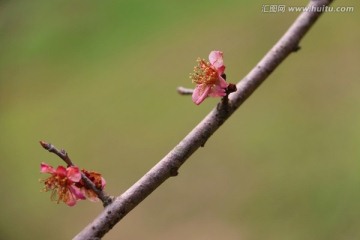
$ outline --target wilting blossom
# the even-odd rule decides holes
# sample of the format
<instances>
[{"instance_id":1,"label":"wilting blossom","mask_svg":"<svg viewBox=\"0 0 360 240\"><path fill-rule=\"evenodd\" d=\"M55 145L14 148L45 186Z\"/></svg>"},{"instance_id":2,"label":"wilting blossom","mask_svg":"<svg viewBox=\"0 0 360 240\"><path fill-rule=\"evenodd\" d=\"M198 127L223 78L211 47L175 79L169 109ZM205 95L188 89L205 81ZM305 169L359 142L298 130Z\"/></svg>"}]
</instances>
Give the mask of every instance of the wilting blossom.
<instances>
[{"instance_id":1,"label":"wilting blossom","mask_svg":"<svg viewBox=\"0 0 360 240\"><path fill-rule=\"evenodd\" d=\"M51 174L51 176L46 179L41 181L45 183L44 191L52 191L51 199L57 201L58 204L61 200L70 206L74 206L78 200L83 200L87 198L91 201L99 201L98 197L95 191L87 187L87 186L82 178L82 174L86 176L95 186L97 189L101 190L105 187L106 183L105 179L100 175L102 174L92 171L88 171L84 169L80 171L78 167L74 166L70 166L66 168L62 166L58 166L56 169L45 163L41 163L41 172Z\"/></svg>"},{"instance_id":2,"label":"wilting blossom","mask_svg":"<svg viewBox=\"0 0 360 240\"><path fill-rule=\"evenodd\" d=\"M83 168L82 172L90 181L94 183L94 184L99 190L103 190L106 184L106 183L105 179L100 175L102 174L92 171L88 171L84 169ZM79 181L81 182L74 184L80 188L82 193L91 201L95 202L99 200L98 196L97 195L92 189L86 188L86 186L83 181L84 180Z\"/></svg>"},{"instance_id":3,"label":"wilting blossom","mask_svg":"<svg viewBox=\"0 0 360 240\"><path fill-rule=\"evenodd\" d=\"M199 58L197 61L198 65L194 67L194 73L191 74L191 78L193 82L197 84L192 95L192 99L194 103L198 105L204 101L208 96L215 97L222 97L226 95L226 89L228 85L224 78L225 65L223 63L223 53L220 51L212 51L209 55L209 62Z\"/></svg>"},{"instance_id":4,"label":"wilting blossom","mask_svg":"<svg viewBox=\"0 0 360 240\"><path fill-rule=\"evenodd\" d=\"M58 166L56 169L49 165L45 163L41 163L41 173L48 173L52 175L43 181L45 185L44 190L47 191L51 191L51 199L57 201L58 204L61 200L70 206L74 206L77 200L81 199L85 199L85 195L82 192L80 188L74 184L80 182L81 178L81 173L78 167L72 166L66 168L62 166Z\"/></svg>"}]
</instances>

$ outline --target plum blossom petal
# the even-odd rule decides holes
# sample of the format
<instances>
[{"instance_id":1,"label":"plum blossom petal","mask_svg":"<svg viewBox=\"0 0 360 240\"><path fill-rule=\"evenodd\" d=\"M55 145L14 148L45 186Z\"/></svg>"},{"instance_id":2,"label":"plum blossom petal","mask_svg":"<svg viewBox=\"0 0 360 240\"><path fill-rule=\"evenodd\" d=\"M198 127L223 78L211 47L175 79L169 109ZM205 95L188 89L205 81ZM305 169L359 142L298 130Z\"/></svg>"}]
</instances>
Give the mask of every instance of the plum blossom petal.
<instances>
[{"instance_id":1,"label":"plum blossom petal","mask_svg":"<svg viewBox=\"0 0 360 240\"><path fill-rule=\"evenodd\" d=\"M70 166L67 171L67 178L74 182L79 182L81 178L81 173L78 167Z\"/></svg>"},{"instance_id":2,"label":"plum blossom petal","mask_svg":"<svg viewBox=\"0 0 360 240\"><path fill-rule=\"evenodd\" d=\"M106 185L106 181L102 176L101 178L101 189L103 189Z\"/></svg>"},{"instance_id":3,"label":"plum blossom petal","mask_svg":"<svg viewBox=\"0 0 360 240\"><path fill-rule=\"evenodd\" d=\"M67 174L68 175L67 173L67 169L63 166L58 166L55 173L56 175L62 178L66 178Z\"/></svg>"},{"instance_id":4,"label":"plum blossom petal","mask_svg":"<svg viewBox=\"0 0 360 240\"><path fill-rule=\"evenodd\" d=\"M76 199L86 199L86 197L83 193L80 188L79 188L74 185L72 185L69 187L70 191L75 198Z\"/></svg>"},{"instance_id":5,"label":"plum blossom petal","mask_svg":"<svg viewBox=\"0 0 360 240\"><path fill-rule=\"evenodd\" d=\"M41 173L55 173L55 169L51 166L45 163L41 163L40 168Z\"/></svg>"},{"instance_id":6,"label":"plum blossom petal","mask_svg":"<svg viewBox=\"0 0 360 240\"><path fill-rule=\"evenodd\" d=\"M222 76L223 75L219 75L219 82L218 86L219 86L224 89L226 89L228 86L229 85L226 81Z\"/></svg>"},{"instance_id":7,"label":"plum blossom petal","mask_svg":"<svg viewBox=\"0 0 360 240\"><path fill-rule=\"evenodd\" d=\"M71 187L70 186L68 193L67 191L65 198L64 196L64 201L68 206L72 206L76 205L78 199L76 195L75 193L74 195L74 191L76 191Z\"/></svg>"},{"instance_id":8,"label":"plum blossom petal","mask_svg":"<svg viewBox=\"0 0 360 240\"><path fill-rule=\"evenodd\" d=\"M213 90L209 93L209 96L214 97L222 97L226 95L226 93L225 89L220 86L215 86L211 89Z\"/></svg>"},{"instance_id":9,"label":"plum blossom petal","mask_svg":"<svg viewBox=\"0 0 360 240\"><path fill-rule=\"evenodd\" d=\"M203 84L198 84L194 90L192 97L193 102L197 105L198 105L204 101L207 97L208 96L211 89L211 86L210 86Z\"/></svg>"},{"instance_id":10,"label":"plum blossom petal","mask_svg":"<svg viewBox=\"0 0 360 240\"><path fill-rule=\"evenodd\" d=\"M218 72L220 75L224 73L225 67L223 61L223 52L219 51L212 51L209 55L209 60L212 66L213 65L218 71Z\"/></svg>"}]
</instances>

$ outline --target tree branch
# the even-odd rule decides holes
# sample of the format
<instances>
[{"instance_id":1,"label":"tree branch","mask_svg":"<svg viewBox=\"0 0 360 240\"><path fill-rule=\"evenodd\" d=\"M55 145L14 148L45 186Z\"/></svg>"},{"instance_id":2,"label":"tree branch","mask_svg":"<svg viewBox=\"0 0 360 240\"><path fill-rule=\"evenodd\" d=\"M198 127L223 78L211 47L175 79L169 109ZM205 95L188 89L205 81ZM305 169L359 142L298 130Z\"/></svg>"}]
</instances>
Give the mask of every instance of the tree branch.
<instances>
[{"instance_id":1,"label":"tree branch","mask_svg":"<svg viewBox=\"0 0 360 240\"><path fill-rule=\"evenodd\" d=\"M323 12L313 10L301 14L283 36L275 45L251 71L248 75L237 84L237 91L229 95L229 101L221 102L176 146L158 163L151 169L137 182L125 192L114 200L114 202L105 208L103 212L87 226L74 238L75 240L94 239L100 239L117 223L160 185L171 176L176 176L179 168L197 149L204 145L211 136L232 114L261 84L276 68L285 58L293 52L299 50L299 42ZM307 5L311 9L328 5L334 0L313 0Z\"/></svg>"}]
</instances>

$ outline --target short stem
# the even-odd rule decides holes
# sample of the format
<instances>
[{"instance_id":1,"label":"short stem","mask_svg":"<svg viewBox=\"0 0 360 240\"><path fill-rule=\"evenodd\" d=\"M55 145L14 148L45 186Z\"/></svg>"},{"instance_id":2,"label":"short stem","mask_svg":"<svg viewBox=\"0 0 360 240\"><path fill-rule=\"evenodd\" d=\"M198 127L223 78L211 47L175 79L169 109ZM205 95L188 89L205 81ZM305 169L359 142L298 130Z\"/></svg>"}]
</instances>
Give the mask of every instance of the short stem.
<instances>
[{"instance_id":1,"label":"short stem","mask_svg":"<svg viewBox=\"0 0 360 240\"><path fill-rule=\"evenodd\" d=\"M177 92L181 95L192 95L194 91L194 89L186 88L180 86L180 87L177 88Z\"/></svg>"}]
</instances>

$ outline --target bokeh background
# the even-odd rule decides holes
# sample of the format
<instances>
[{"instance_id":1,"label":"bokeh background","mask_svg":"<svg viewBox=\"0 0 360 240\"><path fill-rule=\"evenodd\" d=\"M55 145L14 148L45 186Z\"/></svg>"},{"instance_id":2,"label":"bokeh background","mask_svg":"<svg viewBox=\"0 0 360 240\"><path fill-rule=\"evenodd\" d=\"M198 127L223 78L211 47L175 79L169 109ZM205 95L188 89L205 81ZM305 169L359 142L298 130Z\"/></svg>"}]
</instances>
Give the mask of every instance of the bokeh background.
<instances>
[{"instance_id":1,"label":"bokeh background","mask_svg":"<svg viewBox=\"0 0 360 240\"><path fill-rule=\"evenodd\" d=\"M268 1L233 0L213 1L84 1L11 1L1 0L0 5L0 155L1 162L0 239L70 239L102 211L102 204L83 201L72 207L50 201L50 194L41 192L42 185L37 181L47 176L39 174L39 164L43 161L55 166L63 163L54 155L43 150L37 141L45 140L67 150L75 163L84 168L101 172L108 182L106 191L112 195L121 194L151 168L189 132L217 103L218 99L207 99L200 107L192 103L190 97L179 96L176 91L177 86L194 87L188 77L198 57L206 58L211 50L223 50L228 80L235 83L242 79L283 34L299 13L262 13L262 8ZM328 13L323 15L301 43L301 50L289 57L245 103L180 170L179 176L168 180L108 233L103 239L248 239L252 240L311 239L360 239L360 94L359 69L360 57L359 2L354 0L335 1L334 6L354 6L354 13ZM304 6L308 1L282 1L271 1L271 5Z\"/></svg>"}]
</instances>

